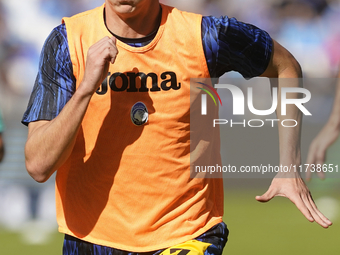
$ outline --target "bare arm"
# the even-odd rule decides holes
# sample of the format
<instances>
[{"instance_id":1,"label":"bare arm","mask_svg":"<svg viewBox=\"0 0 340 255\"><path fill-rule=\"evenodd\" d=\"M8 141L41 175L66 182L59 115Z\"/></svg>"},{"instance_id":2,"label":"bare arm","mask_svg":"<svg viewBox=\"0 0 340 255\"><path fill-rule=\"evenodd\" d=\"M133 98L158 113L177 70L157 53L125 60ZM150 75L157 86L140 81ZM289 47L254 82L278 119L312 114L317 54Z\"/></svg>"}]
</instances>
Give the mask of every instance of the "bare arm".
<instances>
[{"instance_id":1,"label":"bare arm","mask_svg":"<svg viewBox=\"0 0 340 255\"><path fill-rule=\"evenodd\" d=\"M317 165L318 164L322 164L325 162L327 149L336 141L339 136L340 132L340 73L339 69L337 85L336 88L336 93L331 114L326 124L319 133L314 139L311 144L309 150L306 163L310 165L311 164ZM306 179L309 180L311 179L311 169L309 168L306 174ZM322 171L317 173L320 178L325 178L325 175Z\"/></svg>"},{"instance_id":2,"label":"bare arm","mask_svg":"<svg viewBox=\"0 0 340 255\"><path fill-rule=\"evenodd\" d=\"M286 128L279 124L280 163L286 165L293 163L300 164L301 157L300 152L300 143L301 121L302 116L300 111L295 105L287 105L287 114L284 116L281 115L281 89L284 87L302 87L301 81L302 73L300 65L288 51L277 42L273 41L273 51L271 60L267 69L261 76L272 78L277 78L277 84L272 84L272 86L278 86L278 94L279 92L278 101L277 116L279 120L290 119L296 120L298 124L295 128ZM299 96L295 94L289 96L296 98Z\"/></svg>"},{"instance_id":3,"label":"bare arm","mask_svg":"<svg viewBox=\"0 0 340 255\"><path fill-rule=\"evenodd\" d=\"M289 173L279 173L273 180L267 192L261 196L257 196L256 199L261 202L266 202L277 196L283 196L288 198L292 201L308 220L312 222L315 221L323 227L326 228L332 224L317 208L307 187L300 176L298 172L291 172ZM274 41L272 57L271 61L267 69L262 76L274 78L279 78L278 83L279 94L283 86L284 87L299 87L300 83L298 78L302 77L301 69L298 63L295 59L289 52L276 42ZM294 119L299 123L296 127L292 128L279 127L280 161L283 166L300 165L301 160L300 151L301 113L294 105L289 105L287 111L287 115L282 116L280 106L277 113L279 119ZM293 78L291 79L282 79L284 78ZM292 95L296 97L298 95Z\"/></svg>"},{"instance_id":4,"label":"bare arm","mask_svg":"<svg viewBox=\"0 0 340 255\"><path fill-rule=\"evenodd\" d=\"M37 182L44 182L62 165L69 156L74 146L77 134L91 98L101 83L107 75L110 62L114 63L118 51L115 45L115 38L105 37L89 48L87 57L84 77L79 87L60 113L56 118L50 121L42 121L30 122L28 130L28 137L25 148L25 155L27 171Z\"/></svg>"}]
</instances>

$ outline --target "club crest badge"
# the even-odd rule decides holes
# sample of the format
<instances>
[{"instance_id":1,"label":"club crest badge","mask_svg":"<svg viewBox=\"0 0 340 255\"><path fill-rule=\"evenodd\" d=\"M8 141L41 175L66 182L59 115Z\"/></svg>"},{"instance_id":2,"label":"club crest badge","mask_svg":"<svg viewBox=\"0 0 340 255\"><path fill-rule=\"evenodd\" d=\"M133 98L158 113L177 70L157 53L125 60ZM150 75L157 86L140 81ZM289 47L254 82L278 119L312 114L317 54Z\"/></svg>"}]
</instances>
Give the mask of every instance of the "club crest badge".
<instances>
[{"instance_id":1,"label":"club crest badge","mask_svg":"<svg viewBox=\"0 0 340 255\"><path fill-rule=\"evenodd\" d=\"M132 123L137 126L140 126L144 124L148 121L148 116L149 114L146 105L142 102L138 102L134 104L131 109L130 115Z\"/></svg>"}]
</instances>

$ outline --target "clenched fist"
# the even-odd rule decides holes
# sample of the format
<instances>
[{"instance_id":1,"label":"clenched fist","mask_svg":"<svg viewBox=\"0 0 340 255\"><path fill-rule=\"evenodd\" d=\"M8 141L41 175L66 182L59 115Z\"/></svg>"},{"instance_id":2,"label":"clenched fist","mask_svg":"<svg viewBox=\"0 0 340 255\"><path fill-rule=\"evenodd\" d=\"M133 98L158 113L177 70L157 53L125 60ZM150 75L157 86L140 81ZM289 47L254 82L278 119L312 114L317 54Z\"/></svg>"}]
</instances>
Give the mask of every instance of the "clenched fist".
<instances>
[{"instance_id":1,"label":"clenched fist","mask_svg":"<svg viewBox=\"0 0 340 255\"><path fill-rule=\"evenodd\" d=\"M114 37L108 38L110 37L105 37L93 45L89 48L86 61L84 77L81 86L85 93L92 95L98 88L103 81L107 76L110 62L113 64L115 60L118 53L118 50L116 46L116 38Z\"/></svg>"}]
</instances>

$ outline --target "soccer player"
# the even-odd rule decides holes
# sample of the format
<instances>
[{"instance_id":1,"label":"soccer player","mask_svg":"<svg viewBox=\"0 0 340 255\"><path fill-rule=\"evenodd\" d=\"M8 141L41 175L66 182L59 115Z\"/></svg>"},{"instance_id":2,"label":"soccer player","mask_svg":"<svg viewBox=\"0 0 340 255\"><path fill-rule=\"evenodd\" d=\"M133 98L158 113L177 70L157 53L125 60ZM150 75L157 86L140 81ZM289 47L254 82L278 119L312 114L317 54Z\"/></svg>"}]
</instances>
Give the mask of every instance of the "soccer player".
<instances>
[{"instance_id":1,"label":"soccer player","mask_svg":"<svg viewBox=\"0 0 340 255\"><path fill-rule=\"evenodd\" d=\"M2 135L4 128L4 126L2 116L0 111L0 162L2 161L4 156L5 148Z\"/></svg>"},{"instance_id":2,"label":"soccer player","mask_svg":"<svg viewBox=\"0 0 340 255\"><path fill-rule=\"evenodd\" d=\"M331 114L327 122L319 133L314 139L311 144L309 148L307 159L306 163L310 165L312 164L316 165L320 164L321 165L325 163L326 157L327 149L336 141L339 136L340 132L340 79L339 81L340 75L340 69L338 75L338 79L336 87L336 93ZM309 168L306 174L306 179L310 180L312 175L311 168ZM316 172L318 176L323 179L325 178L325 173L321 171L322 172Z\"/></svg>"},{"instance_id":3,"label":"soccer player","mask_svg":"<svg viewBox=\"0 0 340 255\"><path fill-rule=\"evenodd\" d=\"M25 149L27 171L37 182L45 182L56 170L56 195L57 217L60 232L65 233L63 254L133 254L145 252L149 254L221 254L228 237L228 229L222 221L223 209L223 179L190 178L190 78L220 77L223 73L233 70L248 78L256 76L296 78L302 76L299 65L289 52L269 37L267 33L255 27L227 17L213 18L185 12L160 4L158 0L106 0L104 6L64 19L62 24L54 29L46 41L42 52L39 71L27 110L21 122L28 125L28 137ZM293 178L275 178L268 191L256 199L265 203L275 196L287 196L309 220L326 228L332 224L316 207L306 186L298 175ZM280 129L281 164L300 164L299 129ZM295 108L288 113L290 118L299 118L299 113ZM209 155L209 149L202 148L202 155Z\"/></svg>"}]
</instances>

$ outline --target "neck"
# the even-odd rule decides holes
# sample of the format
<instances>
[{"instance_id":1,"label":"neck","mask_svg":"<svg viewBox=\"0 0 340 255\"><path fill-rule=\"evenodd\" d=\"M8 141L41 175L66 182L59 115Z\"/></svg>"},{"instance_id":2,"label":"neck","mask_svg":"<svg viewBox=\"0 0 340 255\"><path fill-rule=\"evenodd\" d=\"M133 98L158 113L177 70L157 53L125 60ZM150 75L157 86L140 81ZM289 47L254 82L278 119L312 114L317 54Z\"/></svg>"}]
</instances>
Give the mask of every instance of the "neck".
<instances>
[{"instance_id":1,"label":"neck","mask_svg":"<svg viewBox=\"0 0 340 255\"><path fill-rule=\"evenodd\" d=\"M124 9L119 6L111 4L109 1L106 1L105 10L106 20L106 24L109 30L113 33L121 37L128 38L140 38L144 37L148 35L157 29L158 24L158 20L159 14L161 9L158 0L152 0L142 4L143 2L134 6L124 7Z\"/></svg>"}]
</instances>

